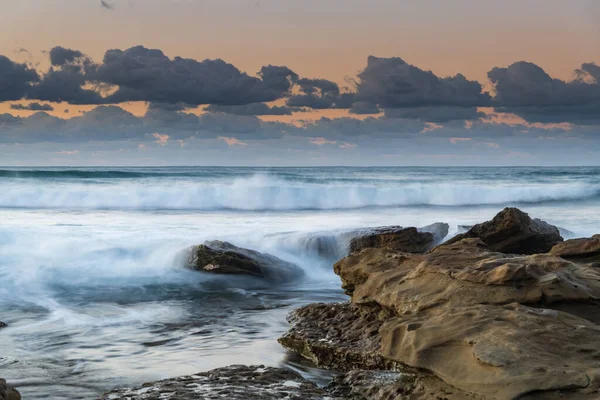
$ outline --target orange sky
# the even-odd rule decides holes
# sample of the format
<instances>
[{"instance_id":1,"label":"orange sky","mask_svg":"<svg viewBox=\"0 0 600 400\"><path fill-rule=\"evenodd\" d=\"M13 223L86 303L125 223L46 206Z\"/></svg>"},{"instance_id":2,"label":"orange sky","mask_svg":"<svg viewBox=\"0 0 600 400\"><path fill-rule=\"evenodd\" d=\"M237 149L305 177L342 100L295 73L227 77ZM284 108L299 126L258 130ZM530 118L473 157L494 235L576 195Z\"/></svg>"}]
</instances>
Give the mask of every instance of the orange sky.
<instances>
[{"instance_id":1,"label":"orange sky","mask_svg":"<svg viewBox=\"0 0 600 400\"><path fill-rule=\"evenodd\" d=\"M462 73L471 79L484 80L489 69L522 60L535 62L557 77L567 80L581 63L600 60L600 3L596 0L519 0L489 1L459 0L444 2L431 0L411 1L383 0L366 1L348 0L306 0L302 2L287 0L112 0L114 11L101 9L99 0L21 0L0 6L0 53L15 59L26 60L26 54L14 54L18 48L26 48L33 53L32 62L43 58L39 51L58 45L78 49L100 60L107 48L125 48L140 44L165 51L169 55L202 59L219 57L252 74L268 63L286 65L304 76L328 78L343 84L344 79L365 66L367 55L400 56L408 62L441 75Z\"/></svg>"}]
</instances>

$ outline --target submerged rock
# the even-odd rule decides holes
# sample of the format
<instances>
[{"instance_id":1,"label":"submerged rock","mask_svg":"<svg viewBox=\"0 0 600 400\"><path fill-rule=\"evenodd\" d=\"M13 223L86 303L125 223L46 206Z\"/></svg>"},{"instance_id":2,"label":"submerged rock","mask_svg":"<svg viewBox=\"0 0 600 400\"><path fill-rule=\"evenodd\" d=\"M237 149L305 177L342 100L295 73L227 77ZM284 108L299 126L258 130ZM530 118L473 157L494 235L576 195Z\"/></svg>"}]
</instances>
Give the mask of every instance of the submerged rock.
<instances>
[{"instance_id":1,"label":"submerged rock","mask_svg":"<svg viewBox=\"0 0 600 400\"><path fill-rule=\"evenodd\" d=\"M448 224L441 223L437 223L418 229L413 227L405 228L399 226L395 226L372 228L362 232L350 241L350 253L358 252L366 248L380 248L385 247L394 250L412 253L420 253L428 251L444 239L448 232L449 228Z\"/></svg>"},{"instance_id":2,"label":"submerged rock","mask_svg":"<svg viewBox=\"0 0 600 400\"><path fill-rule=\"evenodd\" d=\"M538 219L531 219L527 214L516 208L506 208L489 221L475 225L465 233L460 234L449 240L446 244L452 244L466 238L479 238L493 250L504 253L521 254L530 254L545 253L549 251L558 243L563 241L558 228Z\"/></svg>"},{"instance_id":3,"label":"submerged rock","mask_svg":"<svg viewBox=\"0 0 600 400\"><path fill-rule=\"evenodd\" d=\"M0 378L0 400L21 400L21 396L19 392L11 385L6 382L6 380Z\"/></svg>"},{"instance_id":4,"label":"submerged rock","mask_svg":"<svg viewBox=\"0 0 600 400\"><path fill-rule=\"evenodd\" d=\"M272 255L238 247L228 242L216 241L211 241L188 249L187 267L199 271L212 274L248 276L278 283L287 283L302 278L304 274L302 269L296 265L280 259Z\"/></svg>"},{"instance_id":5,"label":"submerged rock","mask_svg":"<svg viewBox=\"0 0 600 400\"><path fill-rule=\"evenodd\" d=\"M595 235L591 238L572 239L558 244L553 247L549 253L556 256L579 263L597 263L593 266L600 266L600 233L599 235Z\"/></svg>"},{"instance_id":6,"label":"submerged rock","mask_svg":"<svg viewBox=\"0 0 600 400\"><path fill-rule=\"evenodd\" d=\"M297 400L336 400L314 384L306 380L291 370L259 366L247 366L237 365L182 377L155 382L147 383L138 388L130 389L118 389L102 395L99 400L193 400L198 399L263 400L278 400L282 399Z\"/></svg>"}]
</instances>

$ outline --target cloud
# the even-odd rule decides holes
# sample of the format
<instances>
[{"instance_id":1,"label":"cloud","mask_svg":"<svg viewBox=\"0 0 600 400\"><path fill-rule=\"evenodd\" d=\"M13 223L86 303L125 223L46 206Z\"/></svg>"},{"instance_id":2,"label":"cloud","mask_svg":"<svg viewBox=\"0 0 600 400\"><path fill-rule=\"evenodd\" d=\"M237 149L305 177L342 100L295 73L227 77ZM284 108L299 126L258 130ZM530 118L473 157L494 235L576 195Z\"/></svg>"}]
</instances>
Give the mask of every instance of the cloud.
<instances>
[{"instance_id":1,"label":"cloud","mask_svg":"<svg viewBox=\"0 0 600 400\"><path fill-rule=\"evenodd\" d=\"M459 144L457 143L471 141L472 139L473 138L457 137L451 137L453 138L449 138L450 143L454 145Z\"/></svg>"},{"instance_id":2,"label":"cloud","mask_svg":"<svg viewBox=\"0 0 600 400\"><path fill-rule=\"evenodd\" d=\"M15 63L6 57L0 55L0 102L5 101L10 101L19 100L26 96L31 87L32 84L39 81L39 76L37 72L26 64Z\"/></svg>"},{"instance_id":3,"label":"cloud","mask_svg":"<svg viewBox=\"0 0 600 400\"><path fill-rule=\"evenodd\" d=\"M482 92L482 85L475 81L469 81L462 74L458 74L453 77L440 78L430 71L425 71L415 66L409 64L400 58L381 58L370 56L365 69L359 73L356 83L357 92L356 97L357 101L367 102L386 109L391 108L407 108L441 106L452 107L480 107L489 105L491 100L490 95Z\"/></svg>"},{"instance_id":4,"label":"cloud","mask_svg":"<svg viewBox=\"0 0 600 400\"><path fill-rule=\"evenodd\" d=\"M379 114L382 110L375 104L364 102L354 102L349 112L351 114L363 115L374 114Z\"/></svg>"},{"instance_id":5,"label":"cloud","mask_svg":"<svg viewBox=\"0 0 600 400\"><path fill-rule=\"evenodd\" d=\"M585 63L575 72L576 78L569 82L553 78L540 67L535 64L526 62L517 62L505 68L494 68L487 74L494 87L496 94L493 101L496 112L513 113L529 122L554 123L568 122L578 124L600 124L600 67L592 63Z\"/></svg>"},{"instance_id":6,"label":"cloud","mask_svg":"<svg viewBox=\"0 0 600 400\"><path fill-rule=\"evenodd\" d=\"M67 64L72 63L77 59L83 57L83 55L80 51L64 48L60 46L56 46L50 50L49 54L50 58L50 61L53 66L62 66Z\"/></svg>"},{"instance_id":7,"label":"cloud","mask_svg":"<svg viewBox=\"0 0 600 400\"><path fill-rule=\"evenodd\" d=\"M342 149L353 149L357 147L357 145L356 144L352 144L347 142L343 142L339 147Z\"/></svg>"},{"instance_id":8,"label":"cloud","mask_svg":"<svg viewBox=\"0 0 600 400\"><path fill-rule=\"evenodd\" d=\"M218 139L223 141L229 146L247 146L248 144L234 137L231 137L219 136Z\"/></svg>"},{"instance_id":9,"label":"cloud","mask_svg":"<svg viewBox=\"0 0 600 400\"><path fill-rule=\"evenodd\" d=\"M115 93L108 97L107 101L113 103L132 101L141 101L171 103L184 103L194 105L208 104L235 105L274 101L284 96L290 86L288 79L293 79L294 73L286 67L264 67L259 74L261 78L249 76L221 59L199 61L177 57L171 59L159 50L138 46L125 50L111 50L107 51L93 78L99 82L118 87Z\"/></svg>"},{"instance_id":10,"label":"cloud","mask_svg":"<svg viewBox=\"0 0 600 400\"><path fill-rule=\"evenodd\" d=\"M79 154L79 150L61 150L63 151L56 152L56 154L63 155L75 155Z\"/></svg>"},{"instance_id":11,"label":"cloud","mask_svg":"<svg viewBox=\"0 0 600 400\"><path fill-rule=\"evenodd\" d=\"M14 110L35 111L54 111L54 107L49 104L42 104L35 102L26 105L18 104L11 104L10 108Z\"/></svg>"},{"instance_id":12,"label":"cloud","mask_svg":"<svg viewBox=\"0 0 600 400\"><path fill-rule=\"evenodd\" d=\"M161 146L165 146L168 142L170 138L170 136L166 134L154 133L152 135L156 140L155 142Z\"/></svg>"},{"instance_id":13,"label":"cloud","mask_svg":"<svg viewBox=\"0 0 600 400\"><path fill-rule=\"evenodd\" d=\"M323 79L312 79L302 78L295 82L296 86L299 90L299 94L295 94L289 97L286 104L292 107L306 107L314 109L345 108L350 108L354 99L354 94L350 93L341 93L339 86L335 83L331 81Z\"/></svg>"},{"instance_id":14,"label":"cloud","mask_svg":"<svg viewBox=\"0 0 600 400\"><path fill-rule=\"evenodd\" d=\"M486 115L482 112L478 111L477 107L465 107L443 106L439 106L437 107L422 107L408 108L386 109L384 114L386 117L393 118L416 119L424 122L435 123L444 123L452 121L469 120L473 120L480 119Z\"/></svg>"},{"instance_id":15,"label":"cloud","mask_svg":"<svg viewBox=\"0 0 600 400\"><path fill-rule=\"evenodd\" d=\"M229 105L219 105L213 104L205 108L205 111L210 112L219 112L228 114L252 116L279 115L279 116L286 115L292 115L293 112L302 111L302 109L297 107L277 106L269 106L264 103L252 103L250 104L233 106Z\"/></svg>"},{"instance_id":16,"label":"cloud","mask_svg":"<svg viewBox=\"0 0 600 400\"><path fill-rule=\"evenodd\" d=\"M312 138L308 138L309 142L314 145L320 146L327 145L325 144L333 145L337 144L337 141L327 140L326 138L320 137L314 137Z\"/></svg>"}]
</instances>

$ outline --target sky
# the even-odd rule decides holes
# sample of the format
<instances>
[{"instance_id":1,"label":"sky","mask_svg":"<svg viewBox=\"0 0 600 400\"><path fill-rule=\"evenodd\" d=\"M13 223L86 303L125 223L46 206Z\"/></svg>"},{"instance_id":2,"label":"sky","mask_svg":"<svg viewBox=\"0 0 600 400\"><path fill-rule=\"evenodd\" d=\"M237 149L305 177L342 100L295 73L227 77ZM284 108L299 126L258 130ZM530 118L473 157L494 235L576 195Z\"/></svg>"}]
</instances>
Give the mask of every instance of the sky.
<instances>
[{"instance_id":1,"label":"sky","mask_svg":"<svg viewBox=\"0 0 600 400\"><path fill-rule=\"evenodd\" d=\"M455 0L449 3L435 0L302 0L23 0L0 2L0 166L99 165L495 165L599 165L600 154L600 3L596 0Z\"/></svg>"}]
</instances>

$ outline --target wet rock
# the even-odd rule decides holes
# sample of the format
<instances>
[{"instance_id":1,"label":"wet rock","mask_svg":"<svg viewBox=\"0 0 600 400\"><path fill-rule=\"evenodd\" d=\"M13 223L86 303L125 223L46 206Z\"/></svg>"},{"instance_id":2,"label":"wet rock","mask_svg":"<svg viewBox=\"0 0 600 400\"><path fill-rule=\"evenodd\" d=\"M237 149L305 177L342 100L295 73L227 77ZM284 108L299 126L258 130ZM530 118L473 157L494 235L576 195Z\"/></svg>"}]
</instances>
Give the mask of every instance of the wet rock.
<instances>
[{"instance_id":1,"label":"wet rock","mask_svg":"<svg viewBox=\"0 0 600 400\"><path fill-rule=\"evenodd\" d=\"M393 369L400 368L398 364L384 359L379 352L380 341L379 329L389 315L380 307L376 305L368 306L358 306L354 304L345 303L324 304L320 303L310 305L296 309L287 317L292 328L278 340L284 347L301 355L310 360L318 367L342 371L346 371L358 368L365 369Z\"/></svg>"},{"instance_id":2,"label":"wet rock","mask_svg":"<svg viewBox=\"0 0 600 400\"><path fill-rule=\"evenodd\" d=\"M456 236L444 244L450 244L458 242L463 239L468 238L479 238L491 248L496 251L504 253L519 254L530 254L545 253L551 250L554 245L563 241L558 228L538 219L531 219L527 214L516 208L506 208L489 221L475 225L467 232Z\"/></svg>"},{"instance_id":3,"label":"wet rock","mask_svg":"<svg viewBox=\"0 0 600 400\"><path fill-rule=\"evenodd\" d=\"M435 243L435 235L429 232L420 232L415 228L384 227L380 228L376 228L360 236L353 238L350 242L350 254L355 253L367 248L387 248L393 250L414 253L422 253L434 247Z\"/></svg>"},{"instance_id":4,"label":"wet rock","mask_svg":"<svg viewBox=\"0 0 600 400\"><path fill-rule=\"evenodd\" d=\"M449 225L446 223L442 223L438 222L424 227L418 228L418 232L428 232L433 234L434 238L434 245L441 243L445 239L449 232Z\"/></svg>"},{"instance_id":5,"label":"wet rock","mask_svg":"<svg viewBox=\"0 0 600 400\"><path fill-rule=\"evenodd\" d=\"M211 241L188 249L187 267L196 270L211 274L247 276L266 280L277 283L285 283L300 279L304 274L302 269L296 265L280 259L272 255L238 247L228 242L216 241Z\"/></svg>"},{"instance_id":6,"label":"wet rock","mask_svg":"<svg viewBox=\"0 0 600 400\"><path fill-rule=\"evenodd\" d=\"M386 249L369 249L343 259L334 266L334 270L341 278L345 289L352 293L352 301L356 303L374 302L401 315L413 313L437 307L459 307L480 304L509 304L514 302L550 308L557 304L572 303L575 311L581 305L588 305L589 309L581 308L586 312L591 312L591 321L600 315L600 309L595 304L600 297L600 272L548 254L528 255L509 255L493 251L479 239L465 239L458 243L440 246L426 254L397 253Z\"/></svg>"},{"instance_id":7,"label":"wet rock","mask_svg":"<svg viewBox=\"0 0 600 400\"><path fill-rule=\"evenodd\" d=\"M155 382L147 383L138 388L130 389L118 389L100 396L100 400L190 400L201 399L262 400L278 400L282 399L299 400L337 400L312 383L304 379L298 374L290 370L260 366L243 366L239 365L216 369L203 373Z\"/></svg>"},{"instance_id":8,"label":"wet rock","mask_svg":"<svg viewBox=\"0 0 600 400\"><path fill-rule=\"evenodd\" d=\"M394 399L411 400L483 400L483 397L453 388L434 376L420 371L416 373L403 373L391 371L374 371L354 370L337 377L326 387L327 391L336 396L351 400L390 400Z\"/></svg>"},{"instance_id":9,"label":"wet rock","mask_svg":"<svg viewBox=\"0 0 600 400\"><path fill-rule=\"evenodd\" d=\"M567 240L554 246L549 253L556 256L579 263L600 263L600 235L595 235L591 238L583 238Z\"/></svg>"},{"instance_id":10,"label":"wet rock","mask_svg":"<svg viewBox=\"0 0 600 400\"><path fill-rule=\"evenodd\" d=\"M0 322L0 329L5 328L8 326L7 324L1 321Z\"/></svg>"},{"instance_id":11,"label":"wet rock","mask_svg":"<svg viewBox=\"0 0 600 400\"><path fill-rule=\"evenodd\" d=\"M564 390L575 390L599 395L600 360L600 326L572 315L556 311L535 309L517 304L502 306L479 305L470 307L460 307L420 313L413 316L390 319L381 329L381 352L384 357L418 368L427 369L454 387L492 399L515 399L527 393Z\"/></svg>"},{"instance_id":12,"label":"wet rock","mask_svg":"<svg viewBox=\"0 0 600 400\"><path fill-rule=\"evenodd\" d=\"M330 394L346 399L366 399L370 400L399 399L438 399L441 392L448 400L471 399L481 399L454 388L432 375L386 358L381 353L381 337L379 332L383 324L394 316L375 304L365 305L358 305L350 303L336 303L334 304L312 304L293 311L288 317L292 327L279 341L286 348L297 353L314 362L318 367L348 372L336 378L326 389Z\"/></svg>"},{"instance_id":13,"label":"wet rock","mask_svg":"<svg viewBox=\"0 0 600 400\"><path fill-rule=\"evenodd\" d=\"M7 383L5 379L0 379L0 400L21 400L21 396L19 392L11 385Z\"/></svg>"}]
</instances>

